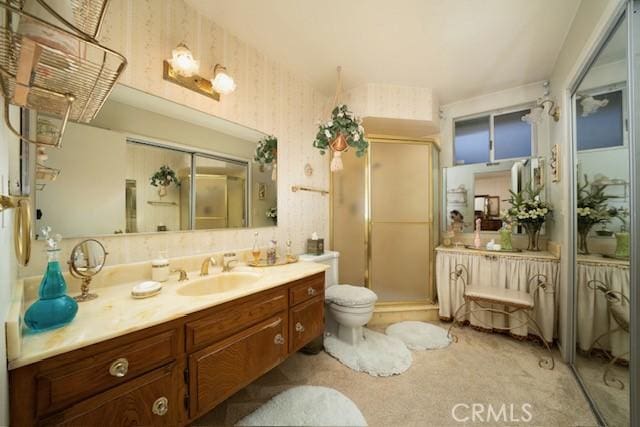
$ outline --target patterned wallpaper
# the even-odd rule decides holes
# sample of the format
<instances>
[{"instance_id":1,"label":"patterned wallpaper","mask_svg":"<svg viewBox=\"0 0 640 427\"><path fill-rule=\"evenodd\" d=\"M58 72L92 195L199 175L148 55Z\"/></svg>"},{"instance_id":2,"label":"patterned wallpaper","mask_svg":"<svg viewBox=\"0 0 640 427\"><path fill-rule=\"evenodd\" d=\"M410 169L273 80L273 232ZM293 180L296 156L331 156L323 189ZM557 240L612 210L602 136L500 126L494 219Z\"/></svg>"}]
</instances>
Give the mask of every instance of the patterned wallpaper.
<instances>
[{"instance_id":1,"label":"patterned wallpaper","mask_svg":"<svg viewBox=\"0 0 640 427\"><path fill-rule=\"evenodd\" d=\"M329 239L329 198L316 193L290 192L291 185L298 184L329 189L328 156L322 156L312 146L317 121L327 114L329 98L314 90L308 82L292 73L281 64L274 62L215 23L201 15L181 0L113 0L109 7L101 37L103 44L124 54L129 62L121 83L264 132L276 135L279 139L278 164L278 227L259 229L263 243L274 237L281 243L291 238L295 252L301 252L307 237L314 231ZM100 237L109 252L108 265L153 259L158 250L168 250L171 257L251 247L254 230L219 230ZM223 63L236 80L238 89L218 102L162 80L162 60L170 57L172 48L184 41L201 62L201 75L210 75L216 63ZM41 242L35 242L30 265L20 271L22 276L42 274L47 260ZM61 257L66 258L79 239L64 239ZM309 162L315 171L311 177L305 177L303 166ZM91 215L91 209L99 207L88 207L86 215Z\"/></svg>"}]
</instances>

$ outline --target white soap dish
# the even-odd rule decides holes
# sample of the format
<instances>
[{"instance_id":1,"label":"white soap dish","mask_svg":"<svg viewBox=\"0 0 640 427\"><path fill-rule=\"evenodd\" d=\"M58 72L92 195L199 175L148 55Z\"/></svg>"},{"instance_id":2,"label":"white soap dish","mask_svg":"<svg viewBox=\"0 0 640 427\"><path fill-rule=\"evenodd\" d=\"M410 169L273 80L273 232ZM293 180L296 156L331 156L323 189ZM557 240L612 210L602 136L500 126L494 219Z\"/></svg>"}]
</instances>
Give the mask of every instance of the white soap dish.
<instances>
[{"instance_id":1,"label":"white soap dish","mask_svg":"<svg viewBox=\"0 0 640 427\"><path fill-rule=\"evenodd\" d=\"M138 299L146 298L154 296L158 294L162 289L162 285L160 282L152 281L145 281L134 286L131 292L132 297Z\"/></svg>"}]
</instances>

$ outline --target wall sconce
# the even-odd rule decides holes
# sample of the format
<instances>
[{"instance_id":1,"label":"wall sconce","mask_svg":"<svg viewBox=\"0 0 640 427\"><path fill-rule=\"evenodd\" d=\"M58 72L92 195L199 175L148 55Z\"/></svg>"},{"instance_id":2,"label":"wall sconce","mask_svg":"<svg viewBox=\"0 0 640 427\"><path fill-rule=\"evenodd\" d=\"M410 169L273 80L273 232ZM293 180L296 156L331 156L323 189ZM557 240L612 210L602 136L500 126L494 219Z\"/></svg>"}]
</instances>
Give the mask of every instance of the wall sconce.
<instances>
[{"instance_id":1,"label":"wall sconce","mask_svg":"<svg viewBox=\"0 0 640 427\"><path fill-rule=\"evenodd\" d=\"M235 91L236 85L232 77L226 72L226 68L219 64L215 65L213 78L209 79L199 75L199 61L195 60L192 53L184 43L180 43L172 52L172 59L163 61L163 79L171 82L209 97L218 101L220 100L220 94L227 94Z\"/></svg>"},{"instance_id":2,"label":"wall sconce","mask_svg":"<svg viewBox=\"0 0 640 427\"><path fill-rule=\"evenodd\" d=\"M226 72L226 67L219 64L216 64L214 68L214 76L211 82L212 86L218 93L223 94L227 94L232 92L236 89L236 85L233 78Z\"/></svg>"},{"instance_id":3,"label":"wall sconce","mask_svg":"<svg viewBox=\"0 0 640 427\"><path fill-rule=\"evenodd\" d=\"M530 124L536 124L541 122L542 118L545 113L554 118L554 122L558 122L560 117L560 109L553 100L545 97L537 100L537 106L531 109L530 112L522 117L521 120Z\"/></svg>"}]
</instances>

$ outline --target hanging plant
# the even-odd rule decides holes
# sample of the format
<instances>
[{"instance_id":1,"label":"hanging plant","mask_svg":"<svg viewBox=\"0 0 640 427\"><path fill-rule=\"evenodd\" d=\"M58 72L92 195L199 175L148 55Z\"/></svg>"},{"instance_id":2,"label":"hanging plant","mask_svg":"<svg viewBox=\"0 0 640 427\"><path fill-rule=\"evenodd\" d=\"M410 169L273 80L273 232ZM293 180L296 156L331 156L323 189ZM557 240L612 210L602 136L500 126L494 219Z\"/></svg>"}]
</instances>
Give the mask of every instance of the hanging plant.
<instances>
[{"instance_id":1,"label":"hanging plant","mask_svg":"<svg viewBox=\"0 0 640 427\"><path fill-rule=\"evenodd\" d=\"M254 160L260 164L260 165L264 165L274 163L277 161L277 144L278 142L276 136L270 135L260 140L257 145Z\"/></svg>"},{"instance_id":2,"label":"hanging plant","mask_svg":"<svg viewBox=\"0 0 640 427\"><path fill-rule=\"evenodd\" d=\"M255 153L254 159L260 166L260 171L263 172L265 165L273 165L272 176L272 180L276 181L277 171L276 173L277 159L277 147L278 141L276 137L272 135L270 135L258 141Z\"/></svg>"},{"instance_id":3,"label":"hanging plant","mask_svg":"<svg viewBox=\"0 0 640 427\"><path fill-rule=\"evenodd\" d=\"M332 112L331 119L325 123L320 125L313 146L319 149L323 156L329 148L333 153L333 158L331 164L331 171L334 172L343 169L341 154L350 147L356 149L356 156L361 157L366 153L369 144L364 135L364 130L361 119L357 117L350 111L346 105L342 104L335 107Z\"/></svg>"},{"instance_id":4,"label":"hanging plant","mask_svg":"<svg viewBox=\"0 0 640 427\"><path fill-rule=\"evenodd\" d=\"M161 197L166 195L166 190L173 182L176 186L180 186L180 182L175 172L172 168L167 165L163 165L150 177L150 184L155 187L159 188L158 192Z\"/></svg>"}]
</instances>

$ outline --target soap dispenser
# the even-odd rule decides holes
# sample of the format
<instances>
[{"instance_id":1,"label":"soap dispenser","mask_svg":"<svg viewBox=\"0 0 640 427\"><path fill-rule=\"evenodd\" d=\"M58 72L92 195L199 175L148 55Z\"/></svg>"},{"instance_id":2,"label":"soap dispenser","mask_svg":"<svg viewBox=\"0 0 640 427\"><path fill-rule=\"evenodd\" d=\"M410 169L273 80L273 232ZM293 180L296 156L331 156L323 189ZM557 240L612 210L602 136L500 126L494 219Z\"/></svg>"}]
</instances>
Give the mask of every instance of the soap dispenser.
<instances>
[{"instance_id":1,"label":"soap dispenser","mask_svg":"<svg viewBox=\"0 0 640 427\"><path fill-rule=\"evenodd\" d=\"M51 236L51 227L43 227L42 234L46 240L48 262L46 271L40 284L38 295L39 299L28 308L24 317L24 321L28 328L34 331L40 332L58 328L70 323L76 315L78 310L77 302L66 294L67 286L61 270L59 259L59 243L62 237L58 234Z\"/></svg>"}]
</instances>

